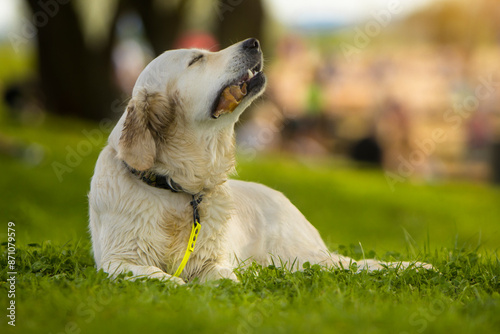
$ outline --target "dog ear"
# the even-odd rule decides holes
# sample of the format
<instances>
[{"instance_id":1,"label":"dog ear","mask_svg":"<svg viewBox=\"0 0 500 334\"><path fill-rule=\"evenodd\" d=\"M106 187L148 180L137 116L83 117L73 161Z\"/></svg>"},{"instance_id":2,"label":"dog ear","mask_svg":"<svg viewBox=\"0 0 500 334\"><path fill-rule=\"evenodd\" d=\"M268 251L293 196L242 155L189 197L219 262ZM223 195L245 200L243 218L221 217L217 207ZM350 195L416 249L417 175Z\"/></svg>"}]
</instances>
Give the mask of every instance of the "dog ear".
<instances>
[{"instance_id":1,"label":"dog ear","mask_svg":"<svg viewBox=\"0 0 500 334\"><path fill-rule=\"evenodd\" d=\"M152 167L156 158L157 146L165 142L168 128L173 121L174 113L174 109L169 103L166 97L159 93L147 93L145 90L138 93L129 103L127 107L127 114L122 131L118 147L118 157L123 160L130 166L139 171L144 171Z\"/></svg>"}]
</instances>

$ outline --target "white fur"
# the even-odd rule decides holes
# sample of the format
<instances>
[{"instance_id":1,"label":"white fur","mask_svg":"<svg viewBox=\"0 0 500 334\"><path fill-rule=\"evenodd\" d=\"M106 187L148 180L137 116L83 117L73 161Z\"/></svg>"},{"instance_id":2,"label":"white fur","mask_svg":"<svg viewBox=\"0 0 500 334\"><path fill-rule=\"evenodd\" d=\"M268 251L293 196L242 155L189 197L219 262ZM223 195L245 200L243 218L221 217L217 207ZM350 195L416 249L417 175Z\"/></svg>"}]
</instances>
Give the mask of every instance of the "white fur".
<instances>
[{"instance_id":1,"label":"white fur","mask_svg":"<svg viewBox=\"0 0 500 334\"><path fill-rule=\"evenodd\" d=\"M146 277L172 280L181 284L196 277L203 281L224 278L237 279L232 270L244 261L255 261L264 265L284 261L298 269L307 261L327 266L348 267L353 260L329 252L318 232L283 194L260 184L227 179L234 167L234 126L240 114L263 89L244 99L234 112L215 119L210 118L210 110L217 93L229 80L237 78L248 69L248 57L239 43L217 53L200 50L177 50L165 52L148 65L137 80L129 106L112 132L107 145L98 158L89 194L90 228L96 265L112 275L132 271L133 278ZM125 167L122 160L141 170L146 169L169 176L189 193L204 193L204 198L200 206L201 230L196 247L180 278L172 277L184 256L192 224L191 196L186 193L177 193L152 187L142 182ZM358 266L372 271L386 265L373 260L358 261ZM204 54L203 59L188 67L189 63L196 54ZM399 264L406 268L409 263Z\"/></svg>"}]
</instances>

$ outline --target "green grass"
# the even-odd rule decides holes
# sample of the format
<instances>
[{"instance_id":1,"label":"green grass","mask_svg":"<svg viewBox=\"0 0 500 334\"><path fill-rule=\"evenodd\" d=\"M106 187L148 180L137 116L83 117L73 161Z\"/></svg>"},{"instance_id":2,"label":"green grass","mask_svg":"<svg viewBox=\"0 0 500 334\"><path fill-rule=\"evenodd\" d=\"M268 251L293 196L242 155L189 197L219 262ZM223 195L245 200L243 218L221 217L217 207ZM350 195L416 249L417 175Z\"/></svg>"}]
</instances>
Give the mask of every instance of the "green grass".
<instances>
[{"instance_id":1,"label":"green grass","mask_svg":"<svg viewBox=\"0 0 500 334\"><path fill-rule=\"evenodd\" d=\"M500 238L500 190L484 185L457 183L426 185L400 184L392 193L381 172L340 167L329 161L315 162L277 156L261 157L252 161L240 160L238 178L264 183L285 193L318 229L331 248L358 259L364 254L387 260L403 259L428 261L437 268L437 272L389 271L370 274L345 271L323 271L315 265L295 274L281 268L256 266L238 273L241 283L222 281L178 287L156 281L129 282L123 279L112 281L94 269L87 229L87 208L86 195L96 158L105 141L94 145L76 166L59 180L52 167L53 162L66 163L68 149L76 149L86 139L81 130L98 129L96 124L49 117L41 127L23 125L4 119L0 126L0 133L24 145L37 142L46 154L40 165L33 166L21 159L0 155L2 199L0 203L0 241L7 241L7 221L15 221L17 245L16 263L18 274L16 286L17 315L15 328L6 325L5 311L1 312L0 332L25 333L124 333L157 331L171 333L345 333L500 333L500 263L498 257ZM6 246L2 245L0 303L4 311L7 306L7 286Z\"/></svg>"}]
</instances>

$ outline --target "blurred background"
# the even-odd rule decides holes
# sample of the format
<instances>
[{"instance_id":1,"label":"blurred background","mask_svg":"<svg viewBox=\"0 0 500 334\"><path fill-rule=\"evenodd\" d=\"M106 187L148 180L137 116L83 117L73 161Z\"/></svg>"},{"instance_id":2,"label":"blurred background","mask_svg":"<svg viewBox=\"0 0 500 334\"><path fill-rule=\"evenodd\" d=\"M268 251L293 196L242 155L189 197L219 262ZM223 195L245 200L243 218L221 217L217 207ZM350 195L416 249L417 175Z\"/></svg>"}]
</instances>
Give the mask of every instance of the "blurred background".
<instances>
[{"instance_id":1,"label":"blurred background","mask_svg":"<svg viewBox=\"0 0 500 334\"><path fill-rule=\"evenodd\" d=\"M198 47L216 51L249 37L260 38L266 61L264 69L270 81L265 95L244 114L237 128L238 150L242 164L257 171L249 176L263 181L259 157L287 157L285 165L318 163L327 170L360 171L349 176L361 190L364 170L375 171L382 181L365 180L368 188L373 187L372 200L384 195L390 204L415 190L407 185L466 184L465 188L431 190L433 195L414 201L415 208L406 211L403 218L390 207L384 220L402 220L407 228L429 224L418 209L431 207L454 192L458 199L448 203L444 211L451 211L465 201L477 201L479 206L465 215L458 213L447 221L451 227L467 221L471 232L477 222L486 222L497 235L500 218L496 185L500 182L500 3L496 0L361 0L345 2L322 0L72 0L0 0L0 151L3 188L10 199L1 204L7 219L16 219L43 230L39 220L62 220L72 214L84 227L85 193L95 160L112 126L123 111L137 77L146 64L167 49ZM69 194L75 194L78 201L76 213L62 210L58 206L72 207ZM488 192L479 194L469 188L471 183ZM357 214L354 206L345 213L346 218ZM16 194L14 188L20 184L26 193ZM298 188L291 188L287 196L293 197ZM432 220L448 219L439 213ZM46 237L58 233L47 229ZM362 190L355 202L364 199ZM51 191L59 194L57 198L48 195ZM317 212L311 208L312 221Z\"/></svg>"},{"instance_id":2,"label":"blurred background","mask_svg":"<svg viewBox=\"0 0 500 334\"><path fill-rule=\"evenodd\" d=\"M0 85L4 117L16 118L26 122L42 122L45 112L97 120L109 117L116 119L122 111L114 101L129 96L139 73L150 60L166 49L200 47L215 51L251 36L262 40L269 83L267 94L243 119L238 137L242 153L251 156L260 151L284 151L302 155L329 156L375 165L395 173L387 175L393 183L409 179L435 180L453 178L500 182L500 4L493 0L468 1L452 0L429 1L423 0L401 1L367 0L341 4L325 0L299 1L269 0L256 1L146 0L71 1L63 0L0 0L2 50L3 59L9 58L1 72Z\"/></svg>"}]
</instances>

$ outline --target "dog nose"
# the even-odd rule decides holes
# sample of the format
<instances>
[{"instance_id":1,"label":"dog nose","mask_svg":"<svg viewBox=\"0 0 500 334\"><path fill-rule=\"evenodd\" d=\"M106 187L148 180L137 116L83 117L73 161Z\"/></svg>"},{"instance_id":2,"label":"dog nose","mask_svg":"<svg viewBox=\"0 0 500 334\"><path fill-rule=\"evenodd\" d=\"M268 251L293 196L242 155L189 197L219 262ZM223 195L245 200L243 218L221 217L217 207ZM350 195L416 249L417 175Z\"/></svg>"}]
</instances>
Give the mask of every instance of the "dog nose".
<instances>
[{"instance_id":1,"label":"dog nose","mask_svg":"<svg viewBox=\"0 0 500 334\"><path fill-rule=\"evenodd\" d=\"M245 40L242 45L243 49L248 50L256 49L259 50L260 48L260 44L258 40L254 38L250 38L246 40Z\"/></svg>"}]
</instances>

